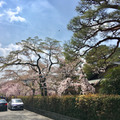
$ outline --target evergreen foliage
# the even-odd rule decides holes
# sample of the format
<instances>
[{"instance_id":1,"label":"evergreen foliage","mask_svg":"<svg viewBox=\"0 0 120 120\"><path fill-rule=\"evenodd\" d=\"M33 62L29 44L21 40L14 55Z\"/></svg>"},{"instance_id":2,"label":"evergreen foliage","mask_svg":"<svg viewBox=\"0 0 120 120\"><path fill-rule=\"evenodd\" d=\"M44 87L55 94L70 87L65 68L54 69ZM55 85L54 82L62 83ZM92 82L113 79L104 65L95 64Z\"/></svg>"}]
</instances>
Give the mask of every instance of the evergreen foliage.
<instances>
[{"instance_id":1,"label":"evergreen foliage","mask_svg":"<svg viewBox=\"0 0 120 120\"><path fill-rule=\"evenodd\" d=\"M39 110L43 110L58 113L67 116L79 119L80 120L119 120L120 118L120 113L119 115L120 109L120 96L116 96L112 95L111 96L105 95L85 95L87 96L82 95L80 96L67 96L59 97L55 96L49 97L39 97L37 96L33 98L29 97L24 97L22 98L25 104L25 108L32 111L39 113Z\"/></svg>"},{"instance_id":2,"label":"evergreen foliage","mask_svg":"<svg viewBox=\"0 0 120 120\"><path fill-rule=\"evenodd\" d=\"M120 95L120 66L113 68L109 70L108 71L105 76L105 81L104 79L101 83L100 93L105 94L116 94Z\"/></svg>"},{"instance_id":3,"label":"evergreen foliage","mask_svg":"<svg viewBox=\"0 0 120 120\"><path fill-rule=\"evenodd\" d=\"M110 52L110 54L106 57L109 58L115 53L115 52L118 47L119 47L120 39L119 32L120 34L120 1L118 0L81 0L76 8L76 10L78 14L78 16L74 17L70 22L68 25L68 29L72 31L74 33L72 38L69 43L67 47L69 46L69 51L67 51L68 55L70 50L74 52L74 56L80 54L78 55L83 55L87 53L90 50L99 46L108 43L106 42L113 43L114 43L114 45Z\"/></svg>"}]
</instances>

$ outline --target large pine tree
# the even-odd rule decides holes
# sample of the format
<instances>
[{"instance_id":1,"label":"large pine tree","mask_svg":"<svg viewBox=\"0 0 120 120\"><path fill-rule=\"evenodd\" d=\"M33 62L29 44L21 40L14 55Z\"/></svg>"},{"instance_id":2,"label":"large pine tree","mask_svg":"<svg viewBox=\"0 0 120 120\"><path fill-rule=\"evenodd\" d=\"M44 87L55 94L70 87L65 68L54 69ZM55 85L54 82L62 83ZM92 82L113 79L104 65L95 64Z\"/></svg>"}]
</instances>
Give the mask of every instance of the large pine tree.
<instances>
[{"instance_id":1,"label":"large pine tree","mask_svg":"<svg viewBox=\"0 0 120 120\"><path fill-rule=\"evenodd\" d=\"M72 31L74 33L69 45L70 46L70 50L69 50L68 49L68 44L65 48L67 47L66 56L68 57L67 53L69 53L69 51L72 53L74 50L74 54L72 57L77 55L78 57L78 54L83 55L91 49L97 47L102 44L108 44L107 42L109 42L109 44L114 44L115 45L112 50L108 57L109 58L115 52L118 47L120 43L120 0L80 0L80 1L77 7L76 8L77 13L78 11L78 16L74 17L70 22L68 25L68 29Z\"/></svg>"}]
</instances>

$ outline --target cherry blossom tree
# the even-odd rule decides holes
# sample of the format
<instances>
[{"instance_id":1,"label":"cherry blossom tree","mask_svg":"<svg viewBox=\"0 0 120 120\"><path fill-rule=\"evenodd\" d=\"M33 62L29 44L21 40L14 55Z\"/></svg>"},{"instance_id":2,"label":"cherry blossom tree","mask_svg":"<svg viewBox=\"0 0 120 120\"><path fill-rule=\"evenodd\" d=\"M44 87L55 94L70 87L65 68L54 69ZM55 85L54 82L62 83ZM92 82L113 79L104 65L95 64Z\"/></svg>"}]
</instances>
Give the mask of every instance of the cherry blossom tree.
<instances>
[{"instance_id":1,"label":"cherry blossom tree","mask_svg":"<svg viewBox=\"0 0 120 120\"><path fill-rule=\"evenodd\" d=\"M85 74L84 74L82 66L85 62L84 60L79 58L79 59L73 62L72 61L67 63L66 64L64 60L64 63L62 60L61 65L61 67L59 71L61 74L62 72L63 80L58 87L58 92L57 90L58 95L60 95L65 94L65 93L70 87L74 89L77 93L79 89L79 94L84 94L95 93L95 88L91 85L90 84L88 81L88 79L87 79Z\"/></svg>"},{"instance_id":2,"label":"cherry blossom tree","mask_svg":"<svg viewBox=\"0 0 120 120\"><path fill-rule=\"evenodd\" d=\"M23 66L20 68L27 66L31 67L38 76L39 80L38 78L39 85L41 92L41 96L47 96L47 91L46 78L51 70L52 66L59 63L59 58L61 51L59 41L55 40L56 39L47 38L44 40L40 39L37 37L36 37L33 39L29 37L27 40L22 40L22 41L17 43L18 47L19 45L21 49L15 51L11 51L6 57L2 56L0 58L0 69L2 70L8 67L9 66Z\"/></svg>"}]
</instances>

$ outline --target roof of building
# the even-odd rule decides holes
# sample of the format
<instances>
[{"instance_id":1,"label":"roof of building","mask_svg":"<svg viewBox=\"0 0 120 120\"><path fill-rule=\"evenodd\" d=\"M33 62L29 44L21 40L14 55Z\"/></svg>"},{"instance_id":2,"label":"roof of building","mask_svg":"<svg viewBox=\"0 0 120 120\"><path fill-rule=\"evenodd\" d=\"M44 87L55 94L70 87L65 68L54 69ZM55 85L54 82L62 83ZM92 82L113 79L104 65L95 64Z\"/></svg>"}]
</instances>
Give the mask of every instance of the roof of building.
<instances>
[{"instance_id":1,"label":"roof of building","mask_svg":"<svg viewBox=\"0 0 120 120\"><path fill-rule=\"evenodd\" d=\"M96 80L92 80L88 81L90 84L94 84L98 83L101 79L94 79Z\"/></svg>"}]
</instances>

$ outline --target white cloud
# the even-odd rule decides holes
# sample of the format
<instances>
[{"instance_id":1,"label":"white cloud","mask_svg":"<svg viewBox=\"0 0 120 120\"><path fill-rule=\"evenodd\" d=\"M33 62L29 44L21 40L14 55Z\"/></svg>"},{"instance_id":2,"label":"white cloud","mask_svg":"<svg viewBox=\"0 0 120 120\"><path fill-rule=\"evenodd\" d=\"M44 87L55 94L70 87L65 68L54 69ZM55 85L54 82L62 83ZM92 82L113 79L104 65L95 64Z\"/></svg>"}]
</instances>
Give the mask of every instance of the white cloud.
<instances>
[{"instance_id":1,"label":"white cloud","mask_svg":"<svg viewBox=\"0 0 120 120\"><path fill-rule=\"evenodd\" d=\"M18 6L19 7L16 7L15 11L10 9L7 11L6 12L10 20L10 22L17 21L21 22L25 22L26 20L26 19L20 16L17 15L21 12L22 9Z\"/></svg>"},{"instance_id":2,"label":"white cloud","mask_svg":"<svg viewBox=\"0 0 120 120\"><path fill-rule=\"evenodd\" d=\"M8 44L10 45L6 46L12 50L19 50L20 48L21 47L15 44Z\"/></svg>"},{"instance_id":3,"label":"white cloud","mask_svg":"<svg viewBox=\"0 0 120 120\"><path fill-rule=\"evenodd\" d=\"M26 21L25 18L23 18L19 16L13 16L15 15L11 16L10 17L10 22L16 21L25 22Z\"/></svg>"},{"instance_id":4,"label":"white cloud","mask_svg":"<svg viewBox=\"0 0 120 120\"><path fill-rule=\"evenodd\" d=\"M1 44L0 45L0 52L1 56L7 56L8 55L10 51L17 50L21 49L20 48L19 46L14 44L10 44L7 46L3 48Z\"/></svg>"},{"instance_id":5,"label":"white cloud","mask_svg":"<svg viewBox=\"0 0 120 120\"><path fill-rule=\"evenodd\" d=\"M0 1L0 7L1 7L5 4L7 3L3 1Z\"/></svg>"},{"instance_id":6,"label":"white cloud","mask_svg":"<svg viewBox=\"0 0 120 120\"><path fill-rule=\"evenodd\" d=\"M5 14L0 14L0 18L1 17Z\"/></svg>"}]
</instances>

